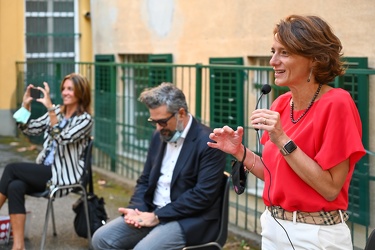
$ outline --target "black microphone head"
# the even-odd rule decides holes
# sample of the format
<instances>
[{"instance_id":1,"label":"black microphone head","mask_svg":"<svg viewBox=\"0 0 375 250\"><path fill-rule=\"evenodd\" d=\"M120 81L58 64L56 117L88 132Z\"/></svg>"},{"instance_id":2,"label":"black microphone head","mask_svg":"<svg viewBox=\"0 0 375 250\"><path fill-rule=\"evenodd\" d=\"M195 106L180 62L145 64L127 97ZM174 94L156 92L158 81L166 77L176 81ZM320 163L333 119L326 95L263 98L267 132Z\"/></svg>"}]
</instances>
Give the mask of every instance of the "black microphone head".
<instances>
[{"instance_id":1,"label":"black microphone head","mask_svg":"<svg viewBox=\"0 0 375 250\"><path fill-rule=\"evenodd\" d=\"M271 91L271 86L268 84L264 84L261 89L262 94L266 95L267 94Z\"/></svg>"}]
</instances>

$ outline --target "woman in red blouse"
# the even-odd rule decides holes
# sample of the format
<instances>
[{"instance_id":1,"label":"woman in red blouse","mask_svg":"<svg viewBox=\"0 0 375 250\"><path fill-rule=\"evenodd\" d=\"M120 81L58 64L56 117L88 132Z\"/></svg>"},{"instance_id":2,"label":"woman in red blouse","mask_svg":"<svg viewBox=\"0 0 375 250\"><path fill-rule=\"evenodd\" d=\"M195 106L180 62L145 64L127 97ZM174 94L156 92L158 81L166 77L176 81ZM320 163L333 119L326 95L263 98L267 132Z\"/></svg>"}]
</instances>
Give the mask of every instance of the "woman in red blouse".
<instances>
[{"instance_id":1,"label":"woman in red blouse","mask_svg":"<svg viewBox=\"0 0 375 250\"><path fill-rule=\"evenodd\" d=\"M216 143L207 142L209 146L220 149L230 154L243 163L247 170L265 182L263 197L266 208L261 217L262 233L262 249L352 249L350 230L345 222L348 218L346 211L348 204L348 189L355 165L365 153L361 140L362 134L361 121L356 107L349 93L343 89L331 87L327 84L345 72L341 59L342 47L340 40L334 35L328 24L319 17L291 15L277 24L274 30L274 39L271 50L272 56L270 63L274 70L275 84L279 86L287 86L290 91L278 97L272 104L270 109L256 109L251 116L251 124L256 129L265 130L260 142L265 146L261 158L242 145L243 127L238 127L235 131L227 126L214 129L210 136Z\"/></svg>"}]
</instances>

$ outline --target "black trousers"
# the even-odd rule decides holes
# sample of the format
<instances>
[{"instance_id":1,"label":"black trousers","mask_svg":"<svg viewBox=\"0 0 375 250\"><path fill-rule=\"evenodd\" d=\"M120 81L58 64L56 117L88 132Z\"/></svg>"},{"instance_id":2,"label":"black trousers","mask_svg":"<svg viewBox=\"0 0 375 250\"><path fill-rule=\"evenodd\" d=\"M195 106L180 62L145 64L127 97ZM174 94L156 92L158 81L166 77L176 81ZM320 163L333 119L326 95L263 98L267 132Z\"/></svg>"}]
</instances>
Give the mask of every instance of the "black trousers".
<instances>
[{"instance_id":1,"label":"black trousers","mask_svg":"<svg viewBox=\"0 0 375 250\"><path fill-rule=\"evenodd\" d=\"M36 192L42 192L46 189L46 185L47 181L51 179L52 175L51 168L52 167L34 163L9 163L5 168L2 176L0 182L0 192L8 198L8 202L9 214L26 214L25 203L25 194L30 194Z\"/></svg>"}]
</instances>

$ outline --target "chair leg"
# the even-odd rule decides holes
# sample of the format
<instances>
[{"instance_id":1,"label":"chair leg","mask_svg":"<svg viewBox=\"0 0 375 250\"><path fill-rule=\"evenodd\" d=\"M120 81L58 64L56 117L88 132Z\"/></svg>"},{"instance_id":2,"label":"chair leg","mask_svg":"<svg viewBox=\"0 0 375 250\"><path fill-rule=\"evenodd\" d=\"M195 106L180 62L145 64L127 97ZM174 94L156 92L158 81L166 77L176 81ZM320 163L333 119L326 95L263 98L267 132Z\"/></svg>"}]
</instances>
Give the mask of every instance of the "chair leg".
<instances>
[{"instance_id":1,"label":"chair leg","mask_svg":"<svg viewBox=\"0 0 375 250\"><path fill-rule=\"evenodd\" d=\"M83 192L84 205L85 213L87 228L87 237L89 245L89 249L91 249L91 230L89 216L88 203L87 194L85 190L82 190Z\"/></svg>"},{"instance_id":2,"label":"chair leg","mask_svg":"<svg viewBox=\"0 0 375 250\"><path fill-rule=\"evenodd\" d=\"M40 249L43 250L44 250L44 248L46 237L47 232L48 228L49 216L50 210L52 206L53 199L51 198L49 198L48 201L46 213L45 218L45 222L42 236L41 245Z\"/></svg>"},{"instance_id":3,"label":"chair leg","mask_svg":"<svg viewBox=\"0 0 375 250\"><path fill-rule=\"evenodd\" d=\"M42 237L40 250L44 250L44 249L48 227L50 212L52 217L53 231L54 236L56 236L56 230L55 219L54 210L53 206L54 196L57 191L61 189L61 187L55 187L48 195L48 201L46 213L45 218L45 222ZM83 193L85 214L87 226L87 236L89 245L89 249L92 249L91 239L92 239L90 223L89 216L88 203L88 199L87 194L85 188L81 185L69 185L64 187L62 187L66 189L71 188L79 188L81 189Z\"/></svg>"},{"instance_id":4,"label":"chair leg","mask_svg":"<svg viewBox=\"0 0 375 250\"><path fill-rule=\"evenodd\" d=\"M51 205L51 215L52 219L53 231L53 236L57 236L56 228L55 219L54 209L53 202L55 200L52 200Z\"/></svg>"}]
</instances>

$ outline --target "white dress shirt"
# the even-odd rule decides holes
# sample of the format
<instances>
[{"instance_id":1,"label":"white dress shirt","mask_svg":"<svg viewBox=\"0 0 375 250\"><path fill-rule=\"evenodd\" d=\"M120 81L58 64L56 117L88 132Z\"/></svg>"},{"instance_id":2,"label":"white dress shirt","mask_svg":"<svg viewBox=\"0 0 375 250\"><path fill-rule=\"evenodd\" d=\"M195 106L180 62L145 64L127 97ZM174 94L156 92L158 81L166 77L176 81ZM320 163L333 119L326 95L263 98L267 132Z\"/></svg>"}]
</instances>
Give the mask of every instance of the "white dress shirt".
<instances>
[{"instance_id":1,"label":"white dress shirt","mask_svg":"<svg viewBox=\"0 0 375 250\"><path fill-rule=\"evenodd\" d=\"M161 170L161 174L159 178L155 192L154 197L153 203L159 208L164 206L171 202L170 197L170 187L174 169L180 153L184 140L191 126L192 122L192 117L189 113L189 120L187 125L184 129L180 138L175 142L167 143L162 163Z\"/></svg>"}]
</instances>

